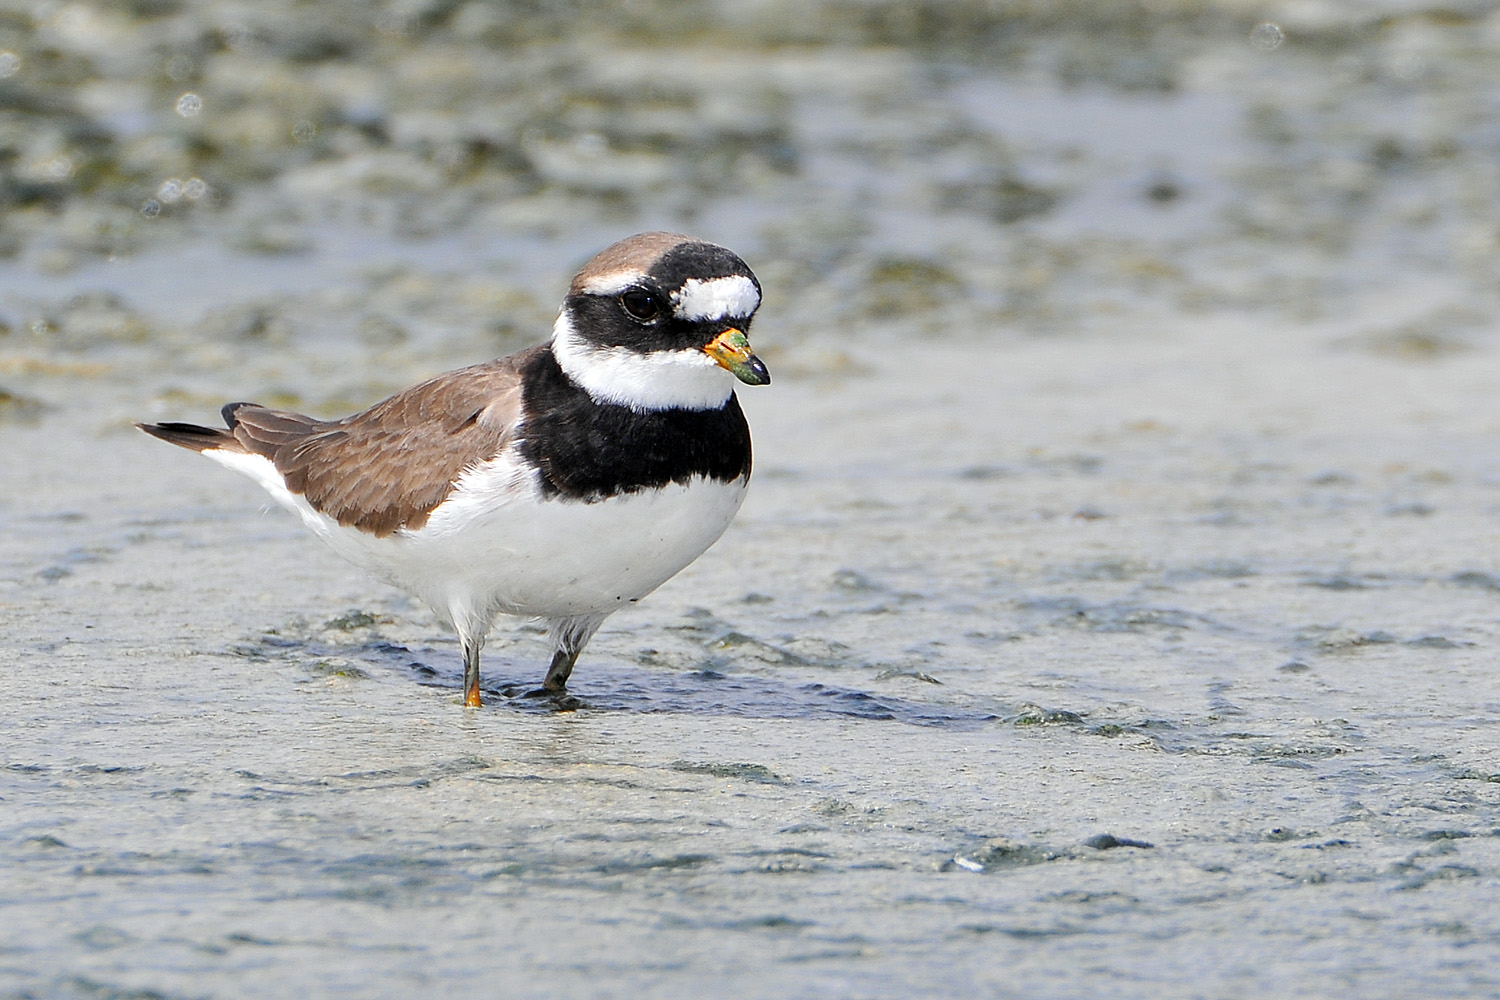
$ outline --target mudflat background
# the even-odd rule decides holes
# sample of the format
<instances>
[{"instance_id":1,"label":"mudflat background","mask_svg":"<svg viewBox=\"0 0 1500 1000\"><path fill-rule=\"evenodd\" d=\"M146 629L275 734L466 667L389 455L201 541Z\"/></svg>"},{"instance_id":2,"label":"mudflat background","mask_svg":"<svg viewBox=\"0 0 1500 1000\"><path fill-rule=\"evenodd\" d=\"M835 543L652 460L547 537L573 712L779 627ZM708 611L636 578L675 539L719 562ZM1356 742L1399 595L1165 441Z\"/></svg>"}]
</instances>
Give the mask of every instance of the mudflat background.
<instances>
[{"instance_id":1,"label":"mudflat background","mask_svg":"<svg viewBox=\"0 0 1500 1000\"><path fill-rule=\"evenodd\" d=\"M0 3L0 998L479 997L1478 997L1500 993L1500 172L1500 17L1490 4L767 2L240 4L141 0L130 3ZM540 679L546 643L534 625L503 623L487 650L488 705L461 709L457 645L425 610L337 561L246 481L133 430L133 419L211 420L222 402L244 398L337 416L432 374L544 339L572 270L613 239L648 228L683 229L740 251L768 293L752 335L776 382L740 393L755 432L758 471L743 515L707 556L600 632L573 677L581 708L560 712L504 694Z\"/></svg>"}]
</instances>

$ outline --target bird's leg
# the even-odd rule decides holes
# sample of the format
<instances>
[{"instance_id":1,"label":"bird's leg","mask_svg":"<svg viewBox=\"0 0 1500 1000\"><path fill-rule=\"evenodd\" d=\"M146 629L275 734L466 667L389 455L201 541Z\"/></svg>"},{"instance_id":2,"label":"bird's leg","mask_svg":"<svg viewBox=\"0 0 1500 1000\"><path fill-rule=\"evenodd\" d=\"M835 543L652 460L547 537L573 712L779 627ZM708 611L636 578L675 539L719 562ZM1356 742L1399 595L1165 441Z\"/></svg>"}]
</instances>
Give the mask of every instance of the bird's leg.
<instances>
[{"instance_id":1,"label":"bird's leg","mask_svg":"<svg viewBox=\"0 0 1500 1000\"><path fill-rule=\"evenodd\" d=\"M482 707L480 684L480 643L464 639L463 644L465 663L464 686L465 693L464 706L476 708Z\"/></svg>"},{"instance_id":2,"label":"bird's leg","mask_svg":"<svg viewBox=\"0 0 1500 1000\"><path fill-rule=\"evenodd\" d=\"M541 689L529 693L533 696L553 696L565 693L567 682L578 657L606 616L599 615L575 618L553 619L550 624L554 645L554 654Z\"/></svg>"},{"instance_id":3,"label":"bird's leg","mask_svg":"<svg viewBox=\"0 0 1500 1000\"><path fill-rule=\"evenodd\" d=\"M571 649L562 646L555 651L548 671L543 683L543 691L550 693L561 693L565 691L567 682L581 650L577 648Z\"/></svg>"}]
</instances>

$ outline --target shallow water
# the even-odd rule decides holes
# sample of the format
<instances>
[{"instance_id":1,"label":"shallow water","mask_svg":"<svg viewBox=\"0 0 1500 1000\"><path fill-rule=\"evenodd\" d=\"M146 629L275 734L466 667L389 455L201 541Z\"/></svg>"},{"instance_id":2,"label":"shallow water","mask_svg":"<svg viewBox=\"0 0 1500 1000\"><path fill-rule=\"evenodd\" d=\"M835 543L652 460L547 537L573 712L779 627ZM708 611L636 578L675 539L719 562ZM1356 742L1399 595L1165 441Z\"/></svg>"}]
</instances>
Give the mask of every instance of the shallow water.
<instances>
[{"instance_id":1,"label":"shallow water","mask_svg":"<svg viewBox=\"0 0 1500 1000\"><path fill-rule=\"evenodd\" d=\"M486 21L488 7L244 25L213 5L141 6L100 51L93 23L109 11L78 4L16 13L0 39L81 122L73 179L0 221L15 256L0 273L0 655L5 724L0 805L0 997L395 996L1480 996L1500 992L1500 766L1493 650L1500 639L1500 351L1495 346L1494 19L1426 9L1289 11L1281 49L1256 49L1236 14L1160 5L1145 21L1089 10L1011 21L955 4L943 19L903 23L897 5L816 5L794 26L768 5L683 37ZM540 679L547 646L535 626L502 624L485 653L486 708L461 710L457 645L424 609L340 564L241 479L132 430L132 418L208 419L227 398L344 412L435 371L520 347L544 335L571 268L611 238L658 224L692 230L741 250L767 285L754 339L777 381L740 394L756 436L757 473L746 509L719 545L649 599L608 622L578 665L568 712L515 696ZM140 216L139 205L185 165L220 196ZM204 105L190 121L171 110L190 88ZM232 143L274 133L256 159Z\"/></svg>"}]
</instances>

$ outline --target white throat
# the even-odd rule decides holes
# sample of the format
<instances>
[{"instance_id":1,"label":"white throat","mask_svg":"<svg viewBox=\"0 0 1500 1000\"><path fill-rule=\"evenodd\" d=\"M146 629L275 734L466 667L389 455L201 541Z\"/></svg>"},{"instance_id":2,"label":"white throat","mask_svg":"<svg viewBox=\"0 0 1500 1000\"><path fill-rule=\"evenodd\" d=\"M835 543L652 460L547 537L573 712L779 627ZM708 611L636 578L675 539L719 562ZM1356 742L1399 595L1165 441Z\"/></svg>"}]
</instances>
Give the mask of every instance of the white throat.
<instances>
[{"instance_id":1,"label":"white throat","mask_svg":"<svg viewBox=\"0 0 1500 1000\"><path fill-rule=\"evenodd\" d=\"M677 409L708 410L721 408L732 395L734 377L699 348L642 354L619 347L601 348L589 344L577 334L565 309L555 324L551 349L562 370L597 402L626 406L637 411Z\"/></svg>"}]
</instances>

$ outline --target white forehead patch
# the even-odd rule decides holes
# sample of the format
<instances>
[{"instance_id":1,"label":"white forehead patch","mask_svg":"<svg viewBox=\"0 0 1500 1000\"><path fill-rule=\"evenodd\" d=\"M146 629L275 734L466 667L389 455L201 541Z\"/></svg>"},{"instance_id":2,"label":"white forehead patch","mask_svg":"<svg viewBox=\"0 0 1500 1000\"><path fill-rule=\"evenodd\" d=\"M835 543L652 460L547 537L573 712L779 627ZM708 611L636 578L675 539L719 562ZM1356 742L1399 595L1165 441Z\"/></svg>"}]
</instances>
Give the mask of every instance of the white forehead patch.
<instances>
[{"instance_id":1,"label":"white forehead patch","mask_svg":"<svg viewBox=\"0 0 1500 1000\"><path fill-rule=\"evenodd\" d=\"M678 318L693 321L718 320L731 317L742 318L751 316L760 305L760 295L753 281L747 277L736 275L705 280L690 278L672 296L674 311Z\"/></svg>"},{"instance_id":2,"label":"white forehead patch","mask_svg":"<svg viewBox=\"0 0 1500 1000\"><path fill-rule=\"evenodd\" d=\"M645 277L640 271L631 269L608 272L588 278L581 284L581 291L586 294L601 295L611 295L618 294L640 283Z\"/></svg>"}]
</instances>

